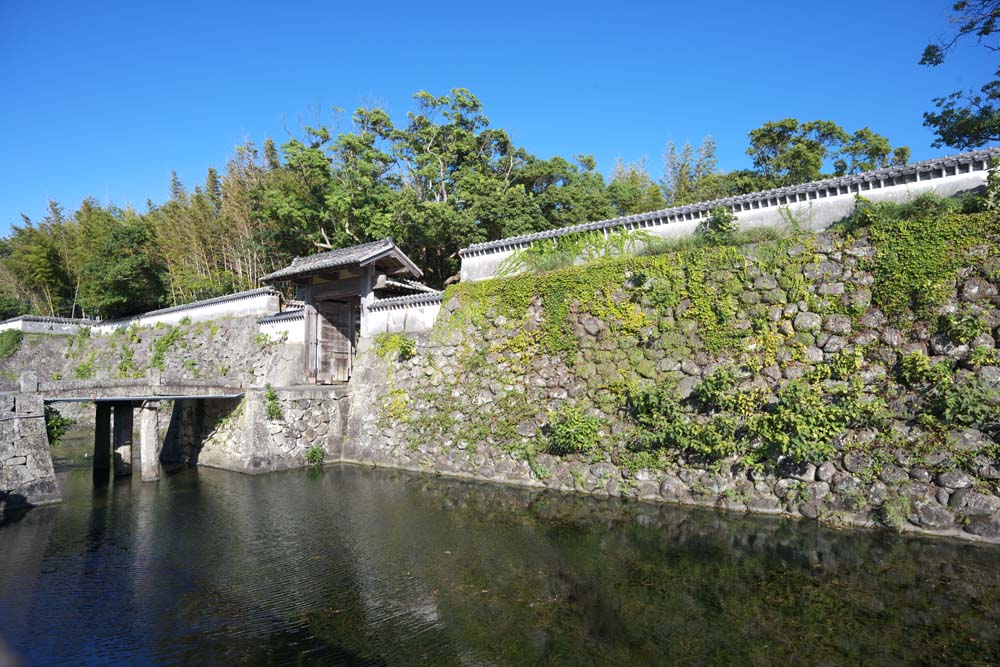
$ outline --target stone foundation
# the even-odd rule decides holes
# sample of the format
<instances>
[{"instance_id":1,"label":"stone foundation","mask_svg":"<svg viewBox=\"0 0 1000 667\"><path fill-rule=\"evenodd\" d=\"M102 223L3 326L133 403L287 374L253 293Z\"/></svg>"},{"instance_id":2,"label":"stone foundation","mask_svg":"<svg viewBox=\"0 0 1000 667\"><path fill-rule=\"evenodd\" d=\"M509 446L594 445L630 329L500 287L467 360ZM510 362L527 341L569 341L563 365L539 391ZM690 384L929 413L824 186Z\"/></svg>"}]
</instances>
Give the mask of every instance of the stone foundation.
<instances>
[{"instance_id":1,"label":"stone foundation","mask_svg":"<svg viewBox=\"0 0 1000 667\"><path fill-rule=\"evenodd\" d=\"M45 425L44 408L40 396L28 394L13 394L0 397L0 517L4 509L58 503L61 499L53 468Z\"/></svg>"},{"instance_id":2,"label":"stone foundation","mask_svg":"<svg viewBox=\"0 0 1000 667\"><path fill-rule=\"evenodd\" d=\"M248 391L243 399L223 400L183 400L176 403L172 420L176 433L168 438L164 459L248 473L259 473L307 466L306 453L315 446L323 452L324 462L340 461L345 435L348 403L346 387L318 387L284 388L274 389L270 399L268 389Z\"/></svg>"}]
</instances>

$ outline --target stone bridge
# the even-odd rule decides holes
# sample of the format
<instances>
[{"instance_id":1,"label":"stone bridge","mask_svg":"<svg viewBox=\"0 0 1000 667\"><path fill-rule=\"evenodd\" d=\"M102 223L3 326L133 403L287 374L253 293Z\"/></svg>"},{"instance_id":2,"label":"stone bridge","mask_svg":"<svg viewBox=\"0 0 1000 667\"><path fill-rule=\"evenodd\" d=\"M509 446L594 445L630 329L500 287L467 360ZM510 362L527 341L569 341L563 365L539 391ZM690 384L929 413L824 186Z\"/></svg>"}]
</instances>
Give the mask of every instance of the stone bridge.
<instances>
[{"instance_id":1,"label":"stone bridge","mask_svg":"<svg viewBox=\"0 0 1000 667\"><path fill-rule=\"evenodd\" d=\"M139 409L139 463L143 482L159 479L159 457L163 440L159 431L159 402L191 399L228 401L241 398L246 390L241 386L235 386L232 380L176 378L165 378L155 371L143 378L131 379L39 382L34 372L23 373L17 391L0 392L0 446L0 510L18 505L35 505L57 502L60 498L54 475L44 419L44 407L51 404L91 402L96 405L93 463L95 480L107 482L113 469L115 477L131 476L133 460L133 435L135 411Z\"/></svg>"}]
</instances>

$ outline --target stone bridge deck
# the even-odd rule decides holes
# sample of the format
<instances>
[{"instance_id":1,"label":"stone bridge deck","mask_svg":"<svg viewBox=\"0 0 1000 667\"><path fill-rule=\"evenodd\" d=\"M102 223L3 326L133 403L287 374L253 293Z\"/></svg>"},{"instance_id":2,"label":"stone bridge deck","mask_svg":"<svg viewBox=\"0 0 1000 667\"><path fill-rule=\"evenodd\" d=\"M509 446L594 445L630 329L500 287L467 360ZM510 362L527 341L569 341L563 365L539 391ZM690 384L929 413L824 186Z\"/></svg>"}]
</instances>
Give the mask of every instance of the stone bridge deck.
<instances>
[{"instance_id":1,"label":"stone bridge deck","mask_svg":"<svg viewBox=\"0 0 1000 667\"><path fill-rule=\"evenodd\" d=\"M236 398L245 394L245 388L226 379L184 379L168 380L160 384L152 384L146 379L98 381L63 381L38 383L37 390L46 403L71 402L100 402L174 400L196 398L210 399L215 398Z\"/></svg>"},{"instance_id":2,"label":"stone bridge deck","mask_svg":"<svg viewBox=\"0 0 1000 667\"><path fill-rule=\"evenodd\" d=\"M149 372L146 377L125 379L64 380L40 382L32 371L21 374L18 386L8 388L0 394L25 393L40 395L45 403L74 402L112 402L129 401L136 402L201 398L205 399L220 398L236 398L242 396L251 387L245 387L240 381L233 378L185 378L163 377L157 372Z\"/></svg>"}]
</instances>

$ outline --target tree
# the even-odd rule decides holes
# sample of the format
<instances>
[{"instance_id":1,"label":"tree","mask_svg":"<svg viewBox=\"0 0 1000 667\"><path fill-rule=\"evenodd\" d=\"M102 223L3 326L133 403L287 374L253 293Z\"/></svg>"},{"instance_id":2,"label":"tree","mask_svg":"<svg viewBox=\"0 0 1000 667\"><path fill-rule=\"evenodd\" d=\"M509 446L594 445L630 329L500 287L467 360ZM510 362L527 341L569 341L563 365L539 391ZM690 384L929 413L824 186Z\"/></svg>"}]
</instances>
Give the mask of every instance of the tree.
<instances>
[{"instance_id":1,"label":"tree","mask_svg":"<svg viewBox=\"0 0 1000 667\"><path fill-rule=\"evenodd\" d=\"M764 187L778 187L818 180L824 177L823 168L828 163L832 163L834 170L833 175L837 176L907 163L910 152L907 147L893 148L887 138L867 128L863 128L851 134L832 121L824 120L801 122L793 118L786 118L779 121L770 121L749 133L750 143L747 154L751 159Z\"/></svg>"},{"instance_id":2,"label":"tree","mask_svg":"<svg viewBox=\"0 0 1000 667\"><path fill-rule=\"evenodd\" d=\"M961 149L975 148L1000 139L1000 67L992 79L977 90L958 91L933 99L938 111L924 112L924 125L933 129L938 137L932 144L936 148L946 145ZM928 66L937 66L943 63L947 55L960 42L971 36L982 46L992 53L999 51L1000 46L992 43L1000 16L1000 0L961 0L952 6L953 14L949 21L957 30L950 40L930 44L926 46L919 63Z\"/></svg>"},{"instance_id":3,"label":"tree","mask_svg":"<svg viewBox=\"0 0 1000 667\"><path fill-rule=\"evenodd\" d=\"M717 169L716 145L711 136L706 136L697 149L687 143L678 151L673 142L668 142L664 155L664 174L661 184L665 202L668 206L679 206L737 194L733 192L720 181L721 174Z\"/></svg>"},{"instance_id":4,"label":"tree","mask_svg":"<svg viewBox=\"0 0 1000 667\"><path fill-rule=\"evenodd\" d=\"M28 297L36 313L53 316L61 312L72 298L73 291L72 283L61 255L56 233L60 224L47 219L36 225L26 218L23 226L12 226L12 234L10 238L10 254L4 262L19 282L21 291Z\"/></svg>"},{"instance_id":5,"label":"tree","mask_svg":"<svg viewBox=\"0 0 1000 667\"><path fill-rule=\"evenodd\" d=\"M626 164L619 158L615 166L610 182L607 187L608 195L618 215L623 216L647 212L665 208L665 203L660 188L649 175L645 167L645 158L637 162Z\"/></svg>"},{"instance_id":6,"label":"tree","mask_svg":"<svg viewBox=\"0 0 1000 667\"><path fill-rule=\"evenodd\" d=\"M107 318L122 317L158 307L163 290L159 274L151 261L146 243L148 235L142 220L131 213L124 213L121 219L115 221L98 245L99 252L81 269L83 279L80 296L81 302L87 310Z\"/></svg>"},{"instance_id":7,"label":"tree","mask_svg":"<svg viewBox=\"0 0 1000 667\"><path fill-rule=\"evenodd\" d=\"M822 167L831 150L848 140L848 134L832 121L816 121L801 123L795 118L786 118L779 121L770 121L749 133L750 145L746 153L752 159L754 167L763 177L777 185L788 185L816 180L822 177Z\"/></svg>"},{"instance_id":8,"label":"tree","mask_svg":"<svg viewBox=\"0 0 1000 667\"><path fill-rule=\"evenodd\" d=\"M835 172L837 176L885 168L891 166L899 166L907 163L910 156L910 149L905 146L893 149L887 138L874 132L867 127L856 131L849 139L842 144L834 162Z\"/></svg>"}]
</instances>

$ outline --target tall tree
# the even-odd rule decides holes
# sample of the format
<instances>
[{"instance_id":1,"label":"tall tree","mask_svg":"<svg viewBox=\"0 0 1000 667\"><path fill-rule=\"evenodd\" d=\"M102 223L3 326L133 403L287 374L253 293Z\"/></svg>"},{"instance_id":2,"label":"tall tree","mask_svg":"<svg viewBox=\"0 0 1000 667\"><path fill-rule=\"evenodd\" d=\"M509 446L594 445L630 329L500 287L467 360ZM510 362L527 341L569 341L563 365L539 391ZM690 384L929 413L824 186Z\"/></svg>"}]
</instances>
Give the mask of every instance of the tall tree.
<instances>
[{"instance_id":1,"label":"tall tree","mask_svg":"<svg viewBox=\"0 0 1000 667\"><path fill-rule=\"evenodd\" d=\"M937 137L932 146L939 147L946 145L961 149L975 148L1000 139L1000 67L992 79L976 90L957 91L933 100L937 110L924 113L924 125L933 129ZM940 65L957 44L970 37L992 54L1000 50L1000 45L996 44L995 35L1000 17L1000 0L961 0L953 5L950 20L955 32L950 39L926 46L919 62L923 65L936 66Z\"/></svg>"},{"instance_id":2,"label":"tall tree","mask_svg":"<svg viewBox=\"0 0 1000 667\"><path fill-rule=\"evenodd\" d=\"M637 162L626 164L619 158L612 173L611 179L607 187L608 195L618 215L629 215L652 211L664 208L665 204L661 190L657 184L650 176L645 167L645 158Z\"/></svg>"},{"instance_id":3,"label":"tall tree","mask_svg":"<svg viewBox=\"0 0 1000 667\"><path fill-rule=\"evenodd\" d=\"M726 196L733 194L720 181L717 167L716 144L711 136L706 136L697 148L686 142L679 151L673 142L668 142L664 154L664 172L661 185L666 205L679 206Z\"/></svg>"},{"instance_id":4,"label":"tall tree","mask_svg":"<svg viewBox=\"0 0 1000 667\"><path fill-rule=\"evenodd\" d=\"M787 118L777 121L770 121L749 133L750 143L747 153L762 180L761 186L772 187L796 184L820 179L825 176L823 169L826 164L832 163L835 176L889 166L893 164L905 164L909 156L909 148L903 147L894 149L885 137L865 128L851 134L832 121L822 120L801 122L793 118Z\"/></svg>"},{"instance_id":5,"label":"tall tree","mask_svg":"<svg viewBox=\"0 0 1000 667\"><path fill-rule=\"evenodd\" d=\"M148 231L143 220L131 212L122 212L110 226L106 234L97 244L97 252L82 268L82 287L80 295L81 302L88 311L106 318L112 318L152 309L158 306L163 291L159 272L153 263L147 247Z\"/></svg>"}]
</instances>

